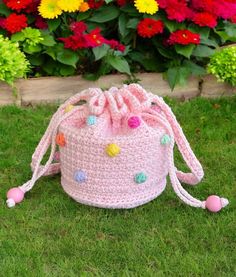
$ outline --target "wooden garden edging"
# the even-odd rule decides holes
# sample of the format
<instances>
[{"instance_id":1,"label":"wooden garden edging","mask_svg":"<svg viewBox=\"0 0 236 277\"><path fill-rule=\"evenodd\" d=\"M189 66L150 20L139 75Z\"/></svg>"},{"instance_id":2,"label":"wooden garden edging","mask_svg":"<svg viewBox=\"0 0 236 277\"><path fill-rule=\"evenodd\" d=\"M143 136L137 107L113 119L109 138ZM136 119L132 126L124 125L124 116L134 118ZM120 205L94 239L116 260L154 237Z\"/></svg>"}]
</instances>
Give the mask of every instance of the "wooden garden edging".
<instances>
[{"instance_id":1,"label":"wooden garden edging","mask_svg":"<svg viewBox=\"0 0 236 277\"><path fill-rule=\"evenodd\" d=\"M126 75L115 74L117 75L109 75L101 77L98 81L87 81L80 76L70 77L46 77L25 79L21 79L16 82L16 85L18 93L18 97L14 96L10 87L4 83L0 81L0 106L3 105L13 104L25 106L29 105L33 105L41 103L60 103L78 92L90 87L99 87L106 90L112 86L121 86L128 80ZM178 86L172 91L171 91L167 82L163 79L162 74L154 73L142 73L134 75L141 85L147 90L161 96L169 96L183 99L189 99L197 96L210 97L226 96L236 94L236 88L223 83L218 83L214 77L210 75L207 76L202 79L192 77L188 81L187 85L183 87Z\"/></svg>"}]
</instances>

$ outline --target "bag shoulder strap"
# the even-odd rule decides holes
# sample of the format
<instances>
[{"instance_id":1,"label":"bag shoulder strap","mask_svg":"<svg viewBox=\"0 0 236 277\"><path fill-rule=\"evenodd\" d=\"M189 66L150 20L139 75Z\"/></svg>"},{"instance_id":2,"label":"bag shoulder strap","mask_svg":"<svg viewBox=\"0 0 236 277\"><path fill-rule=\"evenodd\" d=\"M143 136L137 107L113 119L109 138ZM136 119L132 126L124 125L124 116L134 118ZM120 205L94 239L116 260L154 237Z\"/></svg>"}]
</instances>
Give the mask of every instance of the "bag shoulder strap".
<instances>
[{"instance_id":1,"label":"bag shoulder strap","mask_svg":"<svg viewBox=\"0 0 236 277\"><path fill-rule=\"evenodd\" d=\"M175 116L168 105L164 101L163 99L157 96L152 96L152 102L158 106L163 114L163 117L156 111L156 118L162 118L165 122L165 126L173 140L169 149L168 148L169 173L172 185L174 190L181 200L190 205L195 207L208 208L208 210L215 212L228 205L229 201L225 198L221 198L217 196L209 196L206 201L201 201L193 197L186 191L182 188L180 181L189 184L194 185L200 182L204 175L203 169L200 163L193 152ZM185 173L176 169L174 165L174 157L173 150L175 141L183 158L191 171L190 173Z\"/></svg>"}]
</instances>

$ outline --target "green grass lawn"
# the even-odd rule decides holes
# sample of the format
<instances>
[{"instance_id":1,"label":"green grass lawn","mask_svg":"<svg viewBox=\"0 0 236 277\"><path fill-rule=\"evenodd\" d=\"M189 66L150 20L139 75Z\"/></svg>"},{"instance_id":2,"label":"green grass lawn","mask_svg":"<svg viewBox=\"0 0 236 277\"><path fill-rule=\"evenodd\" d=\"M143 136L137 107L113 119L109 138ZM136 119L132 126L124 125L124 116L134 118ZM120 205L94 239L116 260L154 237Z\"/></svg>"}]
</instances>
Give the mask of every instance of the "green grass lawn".
<instances>
[{"instance_id":1,"label":"green grass lawn","mask_svg":"<svg viewBox=\"0 0 236 277\"><path fill-rule=\"evenodd\" d=\"M205 172L204 180L196 187L184 186L192 195L203 200L210 194L216 194L230 198L230 205L217 214L210 213L205 210L189 207L180 201L169 184L164 193L157 199L141 207L130 210L108 210L85 206L75 202L64 193L60 185L60 176L41 178L27 195L24 201L13 209L8 209L5 204L5 195L8 189L22 184L31 177L30 164L32 154L39 140L43 134L56 107L42 106L30 108L4 107L0 109L0 191L1 195L0 210L0 276L8 277L15 276L24 277L51 276L152 276L208 276L213 277L236 276L236 206L235 202L236 190L236 97L227 99L209 100L198 98L182 104L172 100L168 101L177 116L194 151L203 165ZM176 164L178 168L187 169L176 151Z\"/></svg>"}]
</instances>

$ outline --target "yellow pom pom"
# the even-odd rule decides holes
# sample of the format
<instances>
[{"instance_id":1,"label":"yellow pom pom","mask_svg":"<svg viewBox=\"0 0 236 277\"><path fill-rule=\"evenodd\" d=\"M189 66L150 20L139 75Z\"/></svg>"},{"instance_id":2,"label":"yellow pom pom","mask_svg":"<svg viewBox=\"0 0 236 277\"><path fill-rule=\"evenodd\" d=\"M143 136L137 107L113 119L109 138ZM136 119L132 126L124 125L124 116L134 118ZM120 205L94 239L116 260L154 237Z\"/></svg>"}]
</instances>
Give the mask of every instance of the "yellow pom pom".
<instances>
[{"instance_id":1,"label":"yellow pom pom","mask_svg":"<svg viewBox=\"0 0 236 277\"><path fill-rule=\"evenodd\" d=\"M109 157L114 157L118 155L120 152L120 147L116 144L109 144L108 146L107 144L106 151L107 155L111 156Z\"/></svg>"},{"instance_id":2,"label":"yellow pom pom","mask_svg":"<svg viewBox=\"0 0 236 277\"><path fill-rule=\"evenodd\" d=\"M64 112L67 113L71 111L74 107L73 105L69 105L65 108Z\"/></svg>"}]
</instances>

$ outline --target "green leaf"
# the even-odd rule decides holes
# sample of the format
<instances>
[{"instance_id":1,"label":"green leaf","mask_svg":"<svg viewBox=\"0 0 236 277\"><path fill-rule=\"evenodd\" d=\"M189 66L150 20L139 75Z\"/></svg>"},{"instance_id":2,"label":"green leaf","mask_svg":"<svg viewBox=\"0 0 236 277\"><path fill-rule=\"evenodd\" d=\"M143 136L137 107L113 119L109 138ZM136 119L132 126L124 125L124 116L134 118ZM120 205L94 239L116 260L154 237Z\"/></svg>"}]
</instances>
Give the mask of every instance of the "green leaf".
<instances>
[{"instance_id":1,"label":"green leaf","mask_svg":"<svg viewBox=\"0 0 236 277\"><path fill-rule=\"evenodd\" d=\"M176 44L175 47L176 52L179 54L184 56L189 59L193 51L196 46L194 44L190 44L185 46Z\"/></svg>"},{"instance_id":2,"label":"green leaf","mask_svg":"<svg viewBox=\"0 0 236 277\"><path fill-rule=\"evenodd\" d=\"M81 21L87 19L91 16L91 11L89 10L90 11L82 12L78 13L77 17L76 18L77 21Z\"/></svg>"},{"instance_id":3,"label":"green leaf","mask_svg":"<svg viewBox=\"0 0 236 277\"><path fill-rule=\"evenodd\" d=\"M50 56L53 60L56 60L56 56L57 56L54 48L50 47L47 47L46 51L43 52Z\"/></svg>"},{"instance_id":4,"label":"green leaf","mask_svg":"<svg viewBox=\"0 0 236 277\"><path fill-rule=\"evenodd\" d=\"M108 56L106 60L108 64L109 64L118 71L122 73L128 73L126 74L131 75L130 68L128 62L125 60L126 59L120 56Z\"/></svg>"},{"instance_id":5,"label":"green leaf","mask_svg":"<svg viewBox=\"0 0 236 277\"><path fill-rule=\"evenodd\" d=\"M174 68L169 68L167 71L167 80L170 86L171 90L173 90L176 85L177 83L178 85L179 79L179 67L172 67Z\"/></svg>"},{"instance_id":6,"label":"green leaf","mask_svg":"<svg viewBox=\"0 0 236 277\"><path fill-rule=\"evenodd\" d=\"M98 80L99 76L96 74L91 73L87 73L82 76L87 80L91 81L95 81Z\"/></svg>"},{"instance_id":7,"label":"green leaf","mask_svg":"<svg viewBox=\"0 0 236 277\"><path fill-rule=\"evenodd\" d=\"M57 43L55 46L51 47L47 47L45 51L43 52L48 55L54 60L56 60L57 56L57 55L59 52L63 52L64 50L64 45L61 43Z\"/></svg>"},{"instance_id":8,"label":"green leaf","mask_svg":"<svg viewBox=\"0 0 236 277\"><path fill-rule=\"evenodd\" d=\"M183 63L183 67L185 67L189 68L190 71L192 75L199 76L206 74L206 72L205 68L198 65L191 61L187 60L186 59Z\"/></svg>"},{"instance_id":9,"label":"green leaf","mask_svg":"<svg viewBox=\"0 0 236 277\"><path fill-rule=\"evenodd\" d=\"M113 6L104 6L94 12L94 15L88 20L90 21L100 23L102 23L110 21L118 17L120 13L119 9L117 7Z\"/></svg>"},{"instance_id":10,"label":"green leaf","mask_svg":"<svg viewBox=\"0 0 236 277\"><path fill-rule=\"evenodd\" d=\"M56 40L55 42L54 37L47 33L43 32L41 32L43 39L42 43L41 41L40 43L46 46L54 46L56 44Z\"/></svg>"},{"instance_id":11,"label":"green leaf","mask_svg":"<svg viewBox=\"0 0 236 277\"><path fill-rule=\"evenodd\" d=\"M200 57L210 57L213 53L214 55L215 50L207 46L203 45L198 45L194 50L192 54L195 56Z\"/></svg>"},{"instance_id":12,"label":"green leaf","mask_svg":"<svg viewBox=\"0 0 236 277\"><path fill-rule=\"evenodd\" d=\"M201 39L208 39L209 37L210 32L210 28L206 27L201 27L194 24L190 24L188 27L188 31L189 30L195 33L200 34Z\"/></svg>"},{"instance_id":13,"label":"green leaf","mask_svg":"<svg viewBox=\"0 0 236 277\"><path fill-rule=\"evenodd\" d=\"M42 48L39 44L35 45L31 45L25 44L23 47L24 52L29 53L27 54L31 54L39 52L43 49Z\"/></svg>"},{"instance_id":14,"label":"green leaf","mask_svg":"<svg viewBox=\"0 0 236 277\"><path fill-rule=\"evenodd\" d=\"M44 60L43 56L41 55L31 55L28 57L28 61L29 60L31 65L37 66L41 66L43 64Z\"/></svg>"},{"instance_id":15,"label":"green leaf","mask_svg":"<svg viewBox=\"0 0 236 277\"><path fill-rule=\"evenodd\" d=\"M61 22L60 18L56 18L56 19L47 20L48 27L50 31L51 32L55 31L59 26L61 23Z\"/></svg>"},{"instance_id":16,"label":"green leaf","mask_svg":"<svg viewBox=\"0 0 236 277\"><path fill-rule=\"evenodd\" d=\"M62 63L64 64L74 66L72 67L76 68L76 63L78 62L79 58L78 54L74 52L71 50L67 49L63 49L63 51L59 52L57 55L57 60Z\"/></svg>"},{"instance_id":17,"label":"green leaf","mask_svg":"<svg viewBox=\"0 0 236 277\"><path fill-rule=\"evenodd\" d=\"M139 19L135 18L131 19L127 22L127 28L134 29L136 29L139 22Z\"/></svg>"},{"instance_id":18,"label":"green leaf","mask_svg":"<svg viewBox=\"0 0 236 277\"><path fill-rule=\"evenodd\" d=\"M163 20L165 25L170 32L174 32L174 31L182 29L186 29L186 27L185 23L181 22L183 23L177 23L179 22L168 20L169 19L165 19Z\"/></svg>"},{"instance_id":19,"label":"green leaf","mask_svg":"<svg viewBox=\"0 0 236 277\"><path fill-rule=\"evenodd\" d=\"M112 0L105 0L106 4L108 4L114 1Z\"/></svg>"},{"instance_id":20,"label":"green leaf","mask_svg":"<svg viewBox=\"0 0 236 277\"><path fill-rule=\"evenodd\" d=\"M201 44L215 47L216 49L218 46L218 45L216 41L212 39L201 38Z\"/></svg>"},{"instance_id":21,"label":"green leaf","mask_svg":"<svg viewBox=\"0 0 236 277\"><path fill-rule=\"evenodd\" d=\"M179 77L178 84L182 86L186 85L188 77L191 75L191 72L189 68L187 67L180 67L179 70Z\"/></svg>"},{"instance_id":22,"label":"green leaf","mask_svg":"<svg viewBox=\"0 0 236 277\"><path fill-rule=\"evenodd\" d=\"M236 24L235 24L228 22L224 25L226 25L225 27L225 31L229 37L236 37Z\"/></svg>"},{"instance_id":23,"label":"green leaf","mask_svg":"<svg viewBox=\"0 0 236 277\"><path fill-rule=\"evenodd\" d=\"M224 42L229 41L236 42L236 37L229 37L229 35L224 31L215 31L215 33L219 35L222 41L222 43L226 43Z\"/></svg>"},{"instance_id":24,"label":"green leaf","mask_svg":"<svg viewBox=\"0 0 236 277\"><path fill-rule=\"evenodd\" d=\"M8 17L12 12L5 4L0 3L0 14L4 15L4 16Z\"/></svg>"},{"instance_id":25,"label":"green leaf","mask_svg":"<svg viewBox=\"0 0 236 277\"><path fill-rule=\"evenodd\" d=\"M6 30L0 29L0 35L7 36L7 34Z\"/></svg>"},{"instance_id":26,"label":"green leaf","mask_svg":"<svg viewBox=\"0 0 236 277\"><path fill-rule=\"evenodd\" d=\"M25 35L21 32L16 32L18 33L14 33L11 37L11 41L16 42L20 41L24 41L25 39Z\"/></svg>"},{"instance_id":27,"label":"green leaf","mask_svg":"<svg viewBox=\"0 0 236 277\"><path fill-rule=\"evenodd\" d=\"M96 61L104 57L108 52L108 51L110 48L108 45L104 44L102 46L96 47L92 49L93 52L95 56L95 61Z\"/></svg>"},{"instance_id":28,"label":"green leaf","mask_svg":"<svg viewBox=\"0 0 236 277\"><path fill-rule=\"evenodd\" d=\"M173 59L175 57L175 53L174 55L173 51L168 50L164 48L157 48L157 49L161 55L169 59Z\"/></svg>"},{"instance_id":29,"label":"green leaf","mask_svg":"<svg viewBox=\"0 0 236 277\"><path fill-rule=\"evenodd\" d=\"M118 22L118 26L119 32L123 38L124 37L129 33L129 31L126 26L128 21L128 19L126 15L122 13L119 17Z\"/></svg>"},{"instance_id":30,"label":"green leaf","mask_svg":"<svg viewBox=\"0 0 236 277\"><path fill-rule=\"evenodd\" d=\"M137 62L143 66L147 71L162 72L165 70L164 67L163 62L162 64L155 53L146 53L134 51L130 53L129 56L133 61Z\"/></svg>"},{"instance_id":31,"label":"green leaf","mask_svg":"<svg viewBox=\"0 0 236 277\"><path fill-rule=\"evenodd\" d=\"M175 87L177 85L186 85L186 82L188 78L191 74L191 72L190 68L177 66L178 67L173 67L168 69L166 73L167 79L168 82L172 91Z\"/></svg>"},{"instance_id":32,"label":"green leaf","mask_svg":"<svg viewBox=\"0 0 236 277\"><path fill-rule=\"evenodd\" d=\"M55 71L55 70L57 67L57 63L54 61L50 59L49 59L44 63L43 63L42 67L44 71L50 75L54 75Z\"/></svg>"},{"instance_id":33,"label":"green leaf","mask_svg":"<svg viewBox=\"0 0 236 277\"><path fill-rule=\"evenodd\" d=\"M134 6L133 4L127 4L129 5L125 5L119 9L124 12L129 14L129 16L136 16L136 17L140 15L138 11Z\"/></svg>"},{"instance_id":34,"label":"green leaf","mask_svg":"<svg viewBox=\"0 0 236 277\"><path fill-rule=\"evenodd\" d=\"M60 67L60 74L63 76L70 76L74 75L75 72L75 68L72 66L61 64Z\"/></svg>"},{"instance_id":35,"label":"green leaf","mask_svg":"<svg viewBox=\"0 0 236 277\"><path fill-rule=\"evenodd\" d=\"M122 39L122 42L126 45L128 45L133 40L135 36L135 32L132 30L130 30L128 34Z\"/></svg>"}]
</instances>

